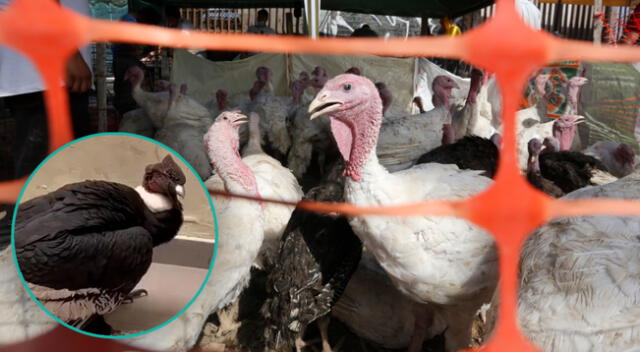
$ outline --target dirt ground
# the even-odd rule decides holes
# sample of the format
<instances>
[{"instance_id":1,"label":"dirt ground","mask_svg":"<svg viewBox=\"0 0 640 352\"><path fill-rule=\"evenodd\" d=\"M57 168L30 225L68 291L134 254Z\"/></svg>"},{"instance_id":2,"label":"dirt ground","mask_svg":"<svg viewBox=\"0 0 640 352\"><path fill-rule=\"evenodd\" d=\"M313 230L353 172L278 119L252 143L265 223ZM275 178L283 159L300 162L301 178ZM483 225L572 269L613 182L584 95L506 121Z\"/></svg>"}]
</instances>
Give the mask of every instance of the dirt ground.
<instances>
[{"instance_id":1,"label":"dirt ground","mask_svg":"<svg viewBox=\"0 0 640 352\"><path fill-rule=\"evenodd\" d=\"M262 271L252 270L252 277L250 285L241 296L238 303L228 308L225 314L234 314L239 322L238 326L228 329L220 326L216 315L212 316L206 324L202 332L199 343L199 348L204 351L211 352L233 351L252 352L265 352L263 348L262 333L264 326L264 322L259 310L266 298L264 287L266 280L266 274ZM406 350L394 350L382 348L360 338L351 332L347 327L336 318L332 318L329 327L329 339L334 352L398 352ZM472 343L471 347L479 346L488 338L491 321L486 322L478 315L474 322ZM316 352L321 351L320 336L316 324L311 324L307 329L304 340L309 341L318 340L317 344L303 348L305 352ZM444 352L444 336L437 336L424 343L422 352ZM275 352L288 352L295 351L295 347L290 350ZM487 320L491 320L492 314L487 314Z\"/></svg>"}]
</instances>

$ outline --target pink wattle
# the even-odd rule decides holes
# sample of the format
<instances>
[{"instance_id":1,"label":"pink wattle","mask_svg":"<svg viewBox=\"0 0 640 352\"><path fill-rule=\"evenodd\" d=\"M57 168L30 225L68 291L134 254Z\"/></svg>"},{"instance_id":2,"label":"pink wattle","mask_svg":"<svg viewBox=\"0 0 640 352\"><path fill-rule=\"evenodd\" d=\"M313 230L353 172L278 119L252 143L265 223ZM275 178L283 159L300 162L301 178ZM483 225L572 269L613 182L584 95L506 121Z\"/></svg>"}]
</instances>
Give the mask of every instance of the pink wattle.
<instances>
[{"instance_id":1,"label":"pink wattle","mask_svg":"<svg viewBox=\"0 0 640 352\"><path fill-rule=\"evenodd\" d=\"M353 135L350 127L345 123L333 117L330 117L330 123L332 132L337 144L338 148L344 159L347 164L350 159L350 155L353 142Z\"/></svg>"}]
</instances>

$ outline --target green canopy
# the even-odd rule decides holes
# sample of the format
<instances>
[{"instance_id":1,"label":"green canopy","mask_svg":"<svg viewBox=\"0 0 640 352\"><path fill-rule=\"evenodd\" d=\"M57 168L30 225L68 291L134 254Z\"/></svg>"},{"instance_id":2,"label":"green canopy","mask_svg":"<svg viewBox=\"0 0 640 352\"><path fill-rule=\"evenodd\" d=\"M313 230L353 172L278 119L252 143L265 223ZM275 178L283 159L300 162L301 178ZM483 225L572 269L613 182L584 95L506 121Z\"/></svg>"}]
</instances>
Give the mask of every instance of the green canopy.
<instances>
[{"instance_id":1,"label":"green canopy","mask_svg":"<svg viewBox=\"0 0 640 352\"><path fill-rule=\"evenodd\" d=\"M321 8L327 10L334 10L372 14L417 17L425 16L434 18L449 17L456 17L490 5L495 1L492 0L321 0ZM168 5L173 5L181 7L204 8L293 8L305 6L303 0L128 0L130 8L134 10L146 4L159 6Z\"/></svg>"}]
</instances>

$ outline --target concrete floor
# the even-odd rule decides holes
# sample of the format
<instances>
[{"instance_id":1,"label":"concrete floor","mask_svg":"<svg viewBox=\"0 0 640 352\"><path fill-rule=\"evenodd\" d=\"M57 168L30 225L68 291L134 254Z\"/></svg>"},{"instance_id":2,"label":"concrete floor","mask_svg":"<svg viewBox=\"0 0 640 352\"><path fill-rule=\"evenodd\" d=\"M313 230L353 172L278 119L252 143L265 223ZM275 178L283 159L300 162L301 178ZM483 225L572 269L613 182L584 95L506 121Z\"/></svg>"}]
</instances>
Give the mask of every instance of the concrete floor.
<instances>
[{"instance_id":1,"label":"concrete floor","mask_svg":"<svg viewBox=\"0 0 640 352\"><path fill-rule=\"evenodd\" d=\"M107 323L116 330L125 333L132 333L147 330L165 322L182 310L194 296L204 281L208 270L213 250L213 241L179 236L167 244L157 247L154 251L154 261L148 271L135 289L145 289L149 295L136 299L133 303L121 306L115 311L105 316Z\"/></svg>"},{"instance_id":2,"label":"concrete floor","mask_svg":"<svg viewBox=\"0 0 640 352\"><path fill-rule=\"evenodd\" d=\"M204 280L208 270L175 265L154 263L135 289L146 289L149 295L136 299L133 303L121 306L114 312L105 316L105 320L115 329L119 331L132 332L147 330L163 323L183 309L188 302L192 299Z\"/></svg>"}]
</instances>

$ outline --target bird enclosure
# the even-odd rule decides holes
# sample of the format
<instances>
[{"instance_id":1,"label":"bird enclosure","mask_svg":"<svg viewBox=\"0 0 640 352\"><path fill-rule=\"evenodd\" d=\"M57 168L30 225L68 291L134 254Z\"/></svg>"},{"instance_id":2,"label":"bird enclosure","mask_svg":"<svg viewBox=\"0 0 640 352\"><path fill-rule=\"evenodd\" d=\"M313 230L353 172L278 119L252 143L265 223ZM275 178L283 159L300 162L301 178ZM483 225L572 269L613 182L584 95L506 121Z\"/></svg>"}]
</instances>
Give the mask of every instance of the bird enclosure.
<instances>
[{"instance_id":1,"label":"bird enclosure","mask_svg":"<svg viewBox=\"0 0 640 352\"><path fill-rule=\"evenodd\" d=\"M632 335L619 333L635 321L637 278L628 271L638 263L637 235L640 224L640 171L618 170L603 164L634 163L638 145L640 100L640 49L556 38L530 28L518 16L512 0L501 0L473 15L483 25L454 37L434 36L403 38L318 38L250 35L243 32L255 17L239 10L182 8L182 15L202 32L93 20L61 10L54 1L18 0L0 14L0 42L26 54L46 81L50 153L73 139L66 93L59 83L69 53L87 42L139 43L173 49L170 80L149 84L147 72L135 64L123 71L123 79L137 105L125 114L132 127L172 145L198 173L191 180L205 181L207 202L213 198L220 238L209 286L185 314L166 326L136 339L97 339L69 332L38 315L14 320L31 325L14 345L0 346L0 352L11 352L51 345L67 350L114 351L245 349L264 350L265 339L289 352L306 339L319 336L338 350L365 351L372 346L384 351L410 347L415 351L481 350L486 351L565 351L586 344L622 350L639 342ZM588 38L590 9L574 4L565 22L549 22L564 15L543 8L543 25L579 39ZM8 256L0 256L0 281L9 278L0 291L0 307L11 307L13 296L27 302ZM175 255L192 262L210 242L195 242L161 252L158 262L172 262ZM444 71L425 57L436 57L469 63L468 78ZM203 50L257 54L234 61L212 62L194 53ZM0 200L16 201L26 179L0 183ZM280 18L274 11L271 26L280 33L295 34L285 10ZM129 151L129 168L141 168L144 160L135 149ZM116 146L103 151L83 154L87 161L99 161ZM58 167L58 178L74 174L75 168ZM304 167L294 167L293 157L306 156ZM202 220L195 214L187 219L196 227ZM323 177L304 177L307 170ZM565 335L569 325L579 333ZM262 323L271 328L256 334ZM342 322L329 325L327 317ZM480 160L489 165L466 164ZM612 139L615 145L597 144Z\"/></svg>"}]
</instances>

